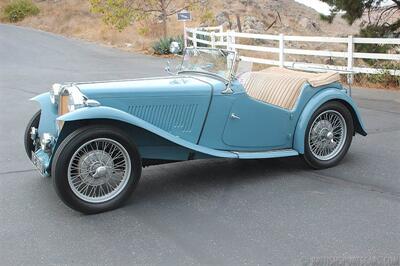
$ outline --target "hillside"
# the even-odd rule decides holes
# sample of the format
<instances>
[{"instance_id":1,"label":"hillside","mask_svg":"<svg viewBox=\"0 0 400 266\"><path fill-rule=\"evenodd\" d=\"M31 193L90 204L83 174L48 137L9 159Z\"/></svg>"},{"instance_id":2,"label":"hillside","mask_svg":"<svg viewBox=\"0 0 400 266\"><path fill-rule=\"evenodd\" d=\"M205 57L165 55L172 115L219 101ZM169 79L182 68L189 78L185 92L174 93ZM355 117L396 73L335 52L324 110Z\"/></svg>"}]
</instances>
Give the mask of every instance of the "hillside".
<instances>
[{"instance_id":1,"label":"hillside","mask_svg":"<svg viewBox=\"0 0 400 266\"><path fill-rule=\"evenodd\" d=\"M253 0L231 1L227 0L223 1L215 1L222 2L223 9L228 11L231 14L240 14L241 19L244 24L243 30L258 33L265 33L267 28L275 21L277 22L266 33L278 34L283 33L289 35L311 35L340 36L358 33L358 25L350 26L343 19L337 18L332 25L319 19L319 13L313 9L292 0ZM234 22L234 30L237 25Z\"/></svg>"},{"instance_id":2,"label":"hillside","mask_svg":"<svg viewBox=\"0 0 400 266\"><path fill-rule=\"evenodd\" d=\"M358 29L356 25L351 27L341 19L336 19L333 24L329 24L319 19L319 15L315 10L291 0L242 0L238 1L228 0L205 0L193 12L194 20L187 24L191 26L224 24L225 28L237 29L237 20L235 14L239 14L242 30L246 32L265 33L276 34L281 33L295 35L311 35L340 36L357 33ZM34 2L40 7L40 14L34 17L28 17L17 24L55 33L123 48L123 49L149 51L150 44L158 39L162 32L160 21L153 19L133 24L121 32L104 25L99 16L90 13L90 6L87 1L77 0L44 0ZM177 35L182 33L182 24L176 21L176 17L172 16L168 22L169 35ZM0 8L6 4L9 0L0 0Z\"/></svg>"}]
</instances>

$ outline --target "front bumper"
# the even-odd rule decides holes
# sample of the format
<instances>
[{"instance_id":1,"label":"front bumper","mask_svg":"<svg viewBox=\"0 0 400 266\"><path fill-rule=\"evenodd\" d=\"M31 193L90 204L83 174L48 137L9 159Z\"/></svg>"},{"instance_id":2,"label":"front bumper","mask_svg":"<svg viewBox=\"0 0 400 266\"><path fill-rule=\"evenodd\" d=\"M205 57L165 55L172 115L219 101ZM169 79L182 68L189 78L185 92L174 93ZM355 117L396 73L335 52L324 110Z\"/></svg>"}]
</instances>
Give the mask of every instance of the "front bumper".
<instances>
[{"instance_id":1,"label":"front bumper","mask_svg":"<svg viewBox=\"0 0 400 266\"><path fill-rule=\"evenodd\" d=\"M43 176L50 176L50 171L49 167L50 165L50 157L47 153L40 149L35 152L32 151L31 161L36 168L38 169L39 173Z\"/></svg>"},{"instance_id":2,"label":"front bumper","mask_svg":"<svg viewBox=\"0 0 400 266\"><path fill-rule=\"evenodd\" d=\"M51 156L53 153L56 141L55 142L55 137L48 133L43 133L39 138L38 131L35 127L31 127L31 138L36 150L31 152L31 161L35 167L39 170L40 174L44 176L50 176L50 166Z\"/></svg>"}]
</instances>

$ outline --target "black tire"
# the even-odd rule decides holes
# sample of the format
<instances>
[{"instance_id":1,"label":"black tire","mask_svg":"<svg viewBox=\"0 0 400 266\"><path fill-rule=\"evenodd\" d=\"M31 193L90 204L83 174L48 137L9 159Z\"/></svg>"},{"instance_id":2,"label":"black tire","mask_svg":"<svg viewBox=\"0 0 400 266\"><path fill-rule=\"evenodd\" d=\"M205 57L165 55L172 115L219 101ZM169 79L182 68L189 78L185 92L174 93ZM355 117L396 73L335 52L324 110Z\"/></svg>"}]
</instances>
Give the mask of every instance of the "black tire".
<instances>
[{"instance_id":1,"label":"black tire","mask_svg":"<svg viewBox=\"0 0 400 266\"><path fill-rule=\"evenodd\" d=\"M98 126L94 125L81 128L73 132L64 139L55 153L52 165L51 173L53 177L55 190L61 199L65 204L73 209L86 214L93 214L111 210L120 207L130 196L136 187L140 178L142 168L140 156L135 144L129 136L122 130L118 128L109 126ZM122 145L129 155L131 166L131 170L126 184L122 190L113 198L105 202L97 203L86 201L78 197L72 190L68 180L68 169L70 161L76 150L88 141L98 138L108 138Z\"/></svg>"},{"instance_id":2,"label":"black tire","mask_svg":"<svg viewBox=\"0 0 400 266\"><path fill-rule=\"evenodd\" d=\"M24 145L26 153L29 159L31 160L32 155L31 154L33 150L34 152L35 146L34 148L33 142L30 135L31 129L33 127L38 128L40 120L41 110L40 110L36 112L27 124L24 135Z\"/></svg>"},{"instance_id":3,"label":"black tire","mask_svg":"<svg viewBox=\"0 0 400 266\"><path fill-rule=\"evenodd\" d=\"M354 133L354 124L352 115L349 109L343 104L339 102L335 101L331 101L324 104L315 111L311 118L309 122L305 133L304 144L304 155L301 156L307 164L311 167L315 169L322 169L332 167L336 165L343 159L347 152L351 144ZM341 114L346 124L346 136L345 141L342 147L334 157L327 160L320 160L314 155L310 149L309 142L309 134L313 123L316 118L321 114L325 112L330 110L335 111Z\"/></svg>"}]
</instances>

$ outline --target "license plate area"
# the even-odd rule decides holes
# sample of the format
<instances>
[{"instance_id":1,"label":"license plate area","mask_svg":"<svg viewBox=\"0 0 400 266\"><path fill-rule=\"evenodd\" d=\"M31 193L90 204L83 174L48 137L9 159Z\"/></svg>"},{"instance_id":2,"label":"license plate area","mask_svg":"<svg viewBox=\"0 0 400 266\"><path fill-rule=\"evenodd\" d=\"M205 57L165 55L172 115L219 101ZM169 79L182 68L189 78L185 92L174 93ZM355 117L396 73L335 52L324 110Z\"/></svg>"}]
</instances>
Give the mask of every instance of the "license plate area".
<instances>
[{"instance_id":1,"label":"license plate area","mask_svg":"<svg viewBox=\"0 0 400 266\"><path fill-rule=\"evenodd\" d=\"M33 164L37 169L40 173L41 175L45 175L45 168L42 162L35 152L33 152L32 150L31 155L32 153L31 160Z\"/></svg>"}]
</instances>

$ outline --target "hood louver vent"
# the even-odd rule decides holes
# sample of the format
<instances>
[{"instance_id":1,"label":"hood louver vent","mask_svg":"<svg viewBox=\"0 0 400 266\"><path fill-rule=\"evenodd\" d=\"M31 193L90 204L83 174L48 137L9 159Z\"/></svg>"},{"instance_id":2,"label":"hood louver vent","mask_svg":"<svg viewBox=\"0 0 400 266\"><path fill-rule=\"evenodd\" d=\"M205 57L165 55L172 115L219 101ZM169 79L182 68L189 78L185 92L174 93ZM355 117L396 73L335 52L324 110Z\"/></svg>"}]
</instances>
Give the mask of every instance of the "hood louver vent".
<instances>
[{"instance_id":1,"label":"hood louver vent","mask_svg":"<svg viewBox=\"0 0 400 266\"><path fill-rule=\"evenodd\" d=\"M197 104L174 104L172 105L136 105L128 107L128 112L133 115L138 117L152 124L169 132L174 132L178 131L188 133L192 131L193 122L198 106Z\"/></svg>"}]
</instances>

